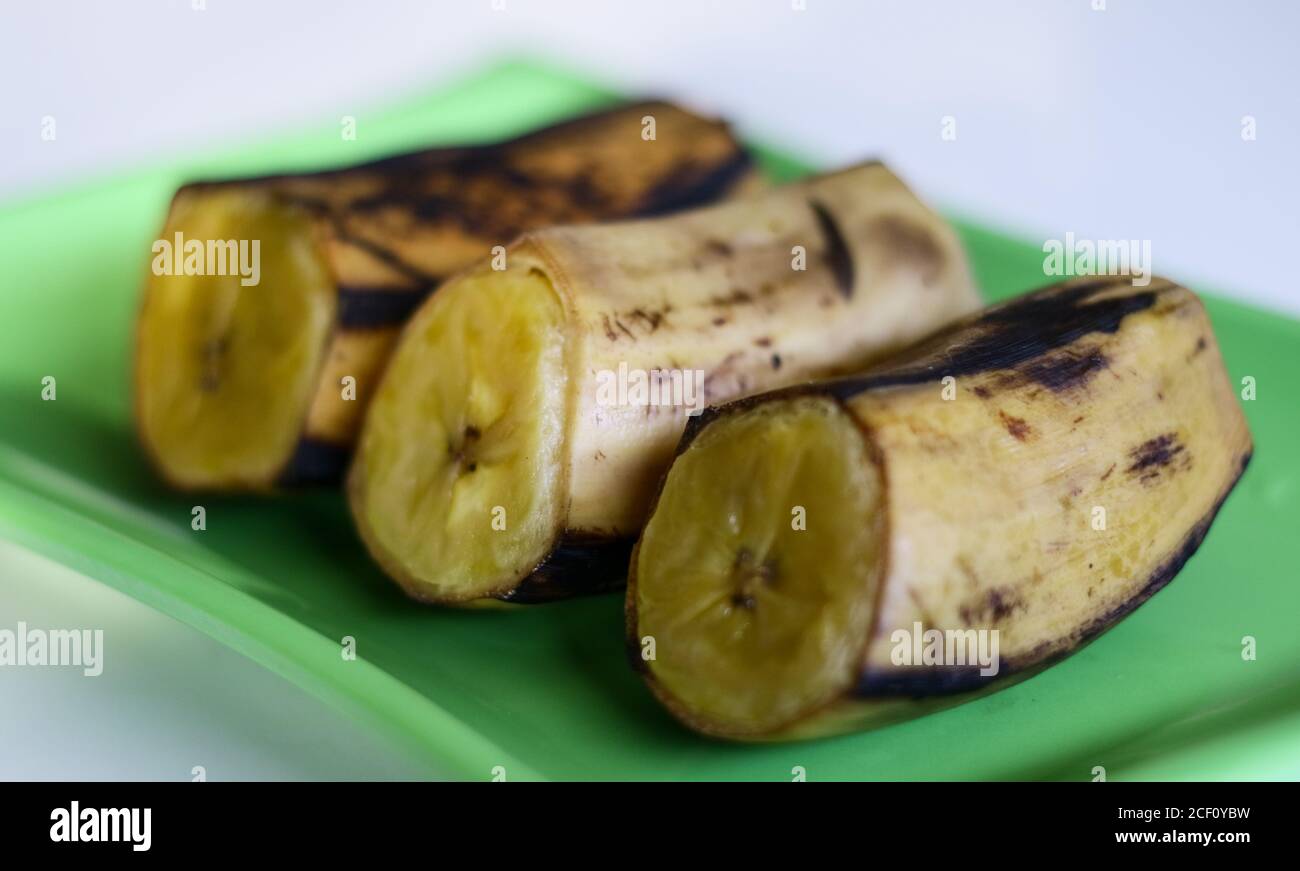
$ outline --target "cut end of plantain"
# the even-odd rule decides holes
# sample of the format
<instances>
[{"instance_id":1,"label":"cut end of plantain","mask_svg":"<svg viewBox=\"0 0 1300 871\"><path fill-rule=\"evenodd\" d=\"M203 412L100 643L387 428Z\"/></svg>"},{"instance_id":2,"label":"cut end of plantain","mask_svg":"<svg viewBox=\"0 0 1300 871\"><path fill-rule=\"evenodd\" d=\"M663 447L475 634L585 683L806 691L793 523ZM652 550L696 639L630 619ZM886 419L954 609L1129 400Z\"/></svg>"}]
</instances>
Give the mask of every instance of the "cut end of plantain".
<instances>
[{"instance_id":1,"label":"cut end of plantain","mask_svg":"<svg viewBox=\"0 0 1300 871\"><path fill-rule=\"evenodd\" d=\"M562 526L560 485L566 390L563 304L547 278L538 270L493 271L485 268L444 287L411 321L373 399L350 479L351 503L363 536L378 561L416 598L447 603L463 603L507 593L550 552Z\"/></svg>"},{"instance_id":2,"label":"cut end of plantain","mask_svg":"<svg viewBox=\"0 0 1300 871\"><path fill-rule=\"evenodd\" d=\"M290 460L302 428L335 314L335 286L306 214L263 191L243 189L189 189L176 196L161 241L172 247L170 263L155 257L138 323L135 382L138 426L147 451L169 483L186 488L262 489L269 485ZM239 244L251 254L257 241L258 275L240 273Z\"/></svg>"},{"instance_id":3,"label":"cut end of plantain","mask_svg":"<svg viewBox=\"0 0 1300 871\"><path fill-rule=\"evenodd\" d=\"M767 403L724 417L702 431L673 465L634 560L632 629L634 649L647 650L653 638L654 660L646 661L655 691L676 715L701 732L737 737L779 731L844 696L856 678L873 612L883 557L882 477L860 428L832 399L813 397Z\"/></svg>"}]
</instances>

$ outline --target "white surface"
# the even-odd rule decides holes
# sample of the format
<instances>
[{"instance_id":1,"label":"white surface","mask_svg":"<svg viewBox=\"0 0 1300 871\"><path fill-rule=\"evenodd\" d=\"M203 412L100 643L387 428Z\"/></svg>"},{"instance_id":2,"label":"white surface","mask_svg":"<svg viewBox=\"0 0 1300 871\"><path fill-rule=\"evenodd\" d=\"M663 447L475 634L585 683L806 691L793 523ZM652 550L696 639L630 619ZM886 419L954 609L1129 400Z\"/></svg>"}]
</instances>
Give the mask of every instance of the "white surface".
<instances>
[{"instance_id":1,"label":"white surface","mask_svg":"<svg viewBox=\"0 0 1300 871\"><path fill-rule=\"evenodd\" d=\"M1150 240L1156 271L1300 314L1291 261L1300 225L1300 122L1298 115L1300 3L1133 0L1059 0L913 2L807 1L803 12L790 0L567 2L548 0L485 0L332 3L210 0L197 12L189 2L6 2L0 19L0 197L26 195L185 150L342 115L448 80L507 54L547 55L629 91L677 96L729 116L747 133L797 149L827 165L882 156L929 198L1037 241L1064 237ZM9 710L58 714L2 719L23 724L0 744L0 775L183 776L197 757L219 760L220 771L271 776L390 774L396 751L338 752L347 725L284 683L195 634L131 604L117 603L123 625L138 625L139 655L121 660L107 690L62 694L55 683L7 679L3 695ZM54 623L79 625L72 603L73 596L29 600ZM259 685L276 702L269 711L248 698ZM1242 118L1250 115L1258 126L1256 141L1242 140ZM940 139L944 116L957 120L956 141ZM41 140L43 117L57 120L56 141ZM122 699L139 699L147 717L127 716ZM319 754L301 747L302 728L311 729ZM166 680L192 688L177 696Z\"/></svg>"},{"instance_id":2,"label":"white surface","mask_svg":"<svg viewBox=\"0 0 1300 871\"><path fill-rule=\"evenodd\" d=\"M86 676L84 668L0 665L0 780L193 780L198 765L208 781L236 780L413 778L430 774L400 748L346 718L283 679L207 637L102 584L0 540L0 630L16 631L20 620L33 630L86 629L103 631L102 674Z\"/></svg>"},{"instance_id":3,"label":"white surface","mask_svg":"<svg viewBox=\"0 0 1300 871\"><path fill-rule=\"evenodd\" d=\"M745 131L790 144L830 165L879 154L934 200L1036 238L1151 239L1156 271L1200 281L1300 314L1289 261L1300 224L1298 4L1287 0L1229 3L1212 0L1103 0L1021 0L914 2L811 0L798 12L794 0L495 0L420 0L359 2L210 0L197 12L188 0L107 2L6 3L0 17L1 142L0 194L27 191L215 141L229 141L299 122L339 117L474 68L504 53L546 54L631 91L684 96L736 119ZM1242 141L1242 117L1256 118L1257 140ZM56 118L57 140L41 141L43 117ZM939 138L945 115L957 120L957 140Z\"/></svg>"}]
</instances>

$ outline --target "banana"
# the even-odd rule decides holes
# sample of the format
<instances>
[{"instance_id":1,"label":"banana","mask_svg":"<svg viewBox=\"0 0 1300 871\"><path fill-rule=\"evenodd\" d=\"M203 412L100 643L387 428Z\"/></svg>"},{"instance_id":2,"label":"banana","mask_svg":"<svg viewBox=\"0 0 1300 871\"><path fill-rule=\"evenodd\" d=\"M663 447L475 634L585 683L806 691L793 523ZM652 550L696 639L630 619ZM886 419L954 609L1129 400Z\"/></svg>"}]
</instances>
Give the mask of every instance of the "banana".
<instances>
[{"instance_id":1,"label":"banana","mask_svg":"<svg viewBox=\"0 0 1300 871\"><path fill-rule=\"evenodd\" d=\"M503 144L426 150L335 171L187 185L176 194L159 241L138 321L135 372L136 418L143 445L167 482L188 489L267 489L282 483L328 482L342 476L365 406L404 321L438 283L529 229L557 223L571 224L666 213L706 203L759 185L751 159L723 125L664 103L649 101L549 127Z\"/></svg>"},{"instance_id":2,"label":"banana","mask_svg":"<svg viewBox=\"0 0 1300 871\"><path fill-rule=\"evenodd\" d=\"M1066 656L1126 616L1170 581L1195 552L1252 454L1252 440L1230 384L1205 309L1192 292L1160 278L1139 289L1122 278L1087 278L1046 288L963 321L866 374L768 393L711 409L687 428L633 557L626 598L628 649L656 696L681 722L703 733L744 740L808 737L893 722L1008 684Z\"/></svg>"},{"instance_id":3,"label":"banana","mask_svg":"<svg viewBox=\"0 0 1300 871\"><path fill-rule=\"evenodd\" d=\"M620 585L632 544L690 412L729 398L856 369L872 358L900 348L979 305L963 251L952 229L884 166L873 163L670 218L597 226L552 228L525 235L510 248L504 270L484 264L451 280L412 317L377 390L361 434L347 489L360 533L377 561L413 598L440 603L540 602Z\"/></svg>"}]
</instances>

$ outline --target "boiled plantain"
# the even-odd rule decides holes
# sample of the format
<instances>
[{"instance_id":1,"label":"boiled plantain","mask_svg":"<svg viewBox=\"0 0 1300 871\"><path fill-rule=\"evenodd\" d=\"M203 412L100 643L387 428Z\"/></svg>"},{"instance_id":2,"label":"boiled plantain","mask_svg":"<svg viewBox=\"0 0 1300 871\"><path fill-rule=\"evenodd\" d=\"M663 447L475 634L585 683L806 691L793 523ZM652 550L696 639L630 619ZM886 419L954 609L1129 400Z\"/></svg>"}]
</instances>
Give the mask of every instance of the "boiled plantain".
<instances>
[{"instance_id":1,"label":"boiled plantain","mask_svg":"<svg viewBox=\"0 0 1300 871\"><path fill-rule=\"evenodd\" d=\"M1002 685L1064 657L1127 615L1170 581L1196 550L1251 456L1252 444L1203 306L1190 291L1159 278L1142 290L1117 277L1069 281L984 311L864 375L778 391L709 410L687 429L632 560L626 600L628 648L655 694L686 726L735 740L799 737L888 723Z\"/></svg>"},{"instance_id":2,"label":"boiled plantain","mask_svg":"<svg viewBox=\"0 0 1300 871\"><path fill-rule=\"evenodd\" d=\"M422 151L336 171L186 185L173 200L156 256L139 317L135 380L137 422L143 444L164 477L178 487L212 489L266 489L278 483L337 480L346 464L362 413L403 322L439 281L505 245L521 231L557 223L570 224L665 213L702 204L755 186L758 180L750 158L724 125L654 101L632 105L551 127L503 144ZM246 252L211 247L226 241L257 245L261 267L239 274L225 258ZM213 258L182 263L195 242Z\"/></svg>"},{"instance_id":3,"label":"boiled plantain","mask_svg":"<svg viewBox=\"0 0 1300 871\"><path fill-rule=\"evenodd\" d=\"M349 482L350 503L364 540L377 560L413 597L446 604L498 599L519 603L545 601L622 584L633 539L692 409L752 392L856 369L868 360L906 345L978 305L963 251L952 229L880 163L866 165L671 218L600 226L553 228L526 235L511 247L505 270L485 264L448 282L410 321L376 394L362 432Z\"/></svg>"}]
</instances>

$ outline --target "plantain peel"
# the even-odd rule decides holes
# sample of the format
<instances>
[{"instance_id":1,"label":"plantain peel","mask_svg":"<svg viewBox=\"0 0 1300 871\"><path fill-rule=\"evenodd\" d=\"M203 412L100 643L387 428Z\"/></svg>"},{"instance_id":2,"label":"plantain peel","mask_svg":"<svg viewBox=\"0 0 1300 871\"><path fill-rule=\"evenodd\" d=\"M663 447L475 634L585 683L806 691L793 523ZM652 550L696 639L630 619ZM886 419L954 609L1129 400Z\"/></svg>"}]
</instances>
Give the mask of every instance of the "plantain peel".
<instances>
[{"instance_id":1,"label":"plantain peel","mask_svg":"<svg viewBox=\"0 0 1300 871\"><path fill-rule=\"evenodd\" d=\"M576 224L673 212L755 188L758 180L750 158L723 124L660 102L647 102L595 114L494 145L426 150L335 171L187 185L176 194L156 248L176 244L166 262L155 258L138 320L135 374L137 425L143 444L166 481L184 489L263 490L285 483L328 482L341 478L369 399L405 320L440 281L503 247L521 232L555 223ZM237 272L217 245L229 242L242 262L255 241L258 268ZM189 254L195 242L209 254L206 259Z\"/></svg>"},{"instance_id":2,"label":"plantain peel","mask_svg":"<svg viewBox=\"0 0 1300 871\"><path fill-rule=\"evenodd\" d=\"M884 166L873 163L673 217L585 227L556 227L527 234L510 247L505 263L482 265L449 281L411 318L374 397L349 478L349 500L363 538L378 562L413 598L440 603L542 602L622 585L632 544L690 414L709 404L806 380L852 371L933 331L979 304L963 252L953 231ZM638 373L653 385L647 396L634 388Z\"/></svg>"},{"instance_id":3,"label":"plantain peel","mask_svg":"<svg viewBox=\"0 0 1300 871\"><path fill-rule=\"evenodd\" d=\"M1138 289L1122 278L1089 278L1049 287L967 319L866 374L768 393L709 410L688 428L633 556L626 603L629 650L656 696L685 724L707 734L745 740L803 737L879 725L963 700L1027 675L1071 653L1130 613L1170 581L1195 551L1251 456L1252 443L1202 304L1190 291L1159 278Z\"/></svg>"}]
</instances>

